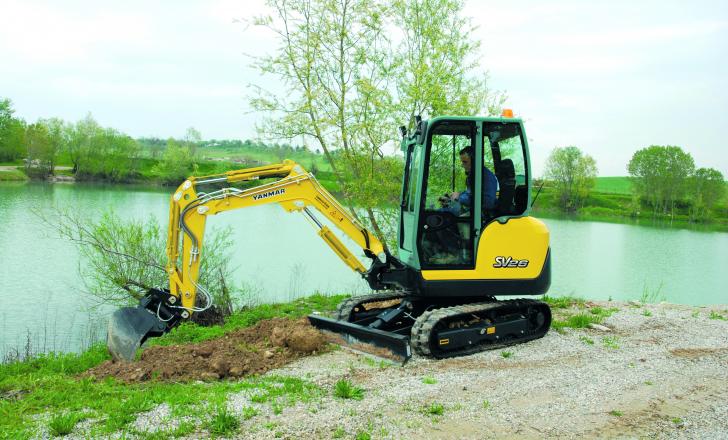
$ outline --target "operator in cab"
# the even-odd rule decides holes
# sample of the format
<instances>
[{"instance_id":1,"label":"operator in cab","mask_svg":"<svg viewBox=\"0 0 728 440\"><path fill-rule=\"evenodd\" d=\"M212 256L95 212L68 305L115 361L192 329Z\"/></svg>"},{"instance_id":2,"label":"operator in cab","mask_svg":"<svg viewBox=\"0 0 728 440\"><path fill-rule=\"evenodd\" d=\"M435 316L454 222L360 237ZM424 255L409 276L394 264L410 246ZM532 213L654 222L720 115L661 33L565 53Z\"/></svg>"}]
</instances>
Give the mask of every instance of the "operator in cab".
<instances>
[{"instance_id":1,"label":"operator in cab","mask_svg":"<svg viewBox=\"0 0 728 440\"><path fill-rule=\"evenodd\" d=\"M473 160L473 148L469 146L462 149L459 153L461 164L466 175L466 188L461 192L454 192L440 199L443 208L451 212L455 215L463 215L472 213L474 187L475 179L471 172ZM483 166L482 190L484 211L488 214L494 210L496 205L496 195L498 188L498 181L495 175L485 166ZM484 222L486 218L491 215L485 215Z\"/></svg>"}]
</instances>

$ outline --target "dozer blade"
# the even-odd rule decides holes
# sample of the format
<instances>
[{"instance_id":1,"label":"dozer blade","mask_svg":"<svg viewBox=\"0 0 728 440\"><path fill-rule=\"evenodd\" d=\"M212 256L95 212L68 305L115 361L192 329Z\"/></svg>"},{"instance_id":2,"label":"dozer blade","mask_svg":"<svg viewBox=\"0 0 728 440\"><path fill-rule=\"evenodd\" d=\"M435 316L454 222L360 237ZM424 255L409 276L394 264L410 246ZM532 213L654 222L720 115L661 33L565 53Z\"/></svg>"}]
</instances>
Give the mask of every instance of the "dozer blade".
<instances>
[{"instance_id":1,"label":"dozer blade","mask_svg":"<svg viewBox=\"0 0 728 440\"><path fill-rule=\"evenodd\" d=\"M317 315L309 315L308 318L311 325L330 334L334 333L334 339L329 340L348 349L403 364L412 356L408 336L367 327L344 321L337 320Z\"/></svg>"},{"instance_id":2,"label":"dozer blade","mask_svg":"<svg viewBox=\"0 0 728 440\"><path fill-rule=\"evenodd\" d=\"M107 346L114 360L132 361L138 348L151 336L158 336L164 333L166 326L165 322L159 320L154 313L141 306L136 307L126 307L115 311L109 319L107 338Z\"/></svg>"}]
</instances>

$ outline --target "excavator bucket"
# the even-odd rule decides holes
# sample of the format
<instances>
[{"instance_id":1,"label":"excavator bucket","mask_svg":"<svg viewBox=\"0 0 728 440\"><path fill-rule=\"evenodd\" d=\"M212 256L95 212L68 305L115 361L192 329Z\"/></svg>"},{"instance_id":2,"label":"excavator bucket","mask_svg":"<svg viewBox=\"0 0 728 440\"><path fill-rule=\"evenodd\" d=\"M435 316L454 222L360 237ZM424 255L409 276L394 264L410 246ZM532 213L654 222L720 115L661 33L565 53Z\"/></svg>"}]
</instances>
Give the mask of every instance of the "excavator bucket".
<instances>
[{"instance_id":1,"label":"excavator bucket","mask_svg":"<svg viewBox=\"0 0 728 440\"><path fill-rule=\"evenodd\" d=\"M333 319L317 315L309 315L308 318L311 325L329 335L329 341L356 352L374 356L391 362L403 364L411 357L411 350L408 337L403 335L364 326L340 320Z\"/></svg>"},{"instance_id":2,"label":"excavator bucket","mask_svg":"<svg viewBox=\"0 0 728 440\"><path fill-rule=\"evenodd\" d=\"M150 337L159 336L164 333L166 327L166 323L162 321L152 312L140 305L136 307L126 307L115 311L109 319L107 338L107 346L114 360L121 361L132 361L138 348Z\"/></svg>"}]
</instances>

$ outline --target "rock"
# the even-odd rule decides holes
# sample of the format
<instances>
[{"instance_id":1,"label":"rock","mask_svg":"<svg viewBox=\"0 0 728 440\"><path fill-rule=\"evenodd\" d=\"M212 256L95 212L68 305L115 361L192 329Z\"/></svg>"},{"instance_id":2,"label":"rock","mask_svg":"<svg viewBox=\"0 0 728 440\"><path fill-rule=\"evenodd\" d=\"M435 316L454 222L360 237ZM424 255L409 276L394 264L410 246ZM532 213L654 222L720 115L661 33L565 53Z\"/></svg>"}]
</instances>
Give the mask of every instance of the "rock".
<instances>
[{"instance_id":1,"label":"rock","mask_svg":"<svg viewBox=\"0 0 728 440\"><path fill-rule=\"evenodd\" d=\"M605 326L598 324L594 323L590 323L588 327L597 330L606 332L610 332L612 330L611 329Z\"/></svg>"},{"instance_id":2,"label":"rock","mask_svg":"<svg viewBox=\"0 0 728 440\"><path fill-rule=\"evenodd\" d=\"M213 372L205 372L200 375L201 377L204 381L209 381L218 380L221 378L220 377L217 373Z\"/></svg>"},{"instance_id":3,"label":"rock","mask_svg":"<svg viewBox=\"0 0 728 440\"><path fill-rule=\"evenodd\" d=\"M227 374L229 370L229 366L227 362L223 359L216 359L211 362L210 366L212 370L213 370L222 377L226 375Z\"/></svg>"},{"instance_id":4,"label":"rock","mask_svg":"<svg viewBox=\"0 0 728 440\"><path fill-rule=\"evenodd\" d=\"M234 377L238 377L242 376L244 372L243 368L239 366L237 366L230 368L229 373L229 374Z\"/></svg>"},{"instance_id":5,"label":"rock","mask_svg":"<svg viewBox=\"0 0 728 440\"><path fill-rule=\"evenodd\" d=\"M212 356L211 355L213 351L211 347L199 347L195 350L194 354L198 356L206 358L210 356Z\"/></svg>"},{"instance_id":6,"label":"rock","mask_svg":"<svg viewBox=\"0 0 728 440\"><path fill-rule=\"evenodd\" d=\"M267 359L268 359L274 356L274 353L271 351L270 350L266 350L264 353L264 358Z\"/></svg>"},{"instance_id":7,"label":"rock","mask_svg":"<svg viewBox=\"0 0 728 440\"><path fill-rule=\"evenodd\" d=\"M274 327L271 333L270 342L277 346L284 347L286 344L286 332L283 328L279 327Z\"/></svg>"},{"instance_id":8,"label":"rock","mask_svg":"<svg viewBox=\"0 0 728 440\"><path fill-rule=\"evenodd\" d=\"M53 176L49 176L47 180L50 182L75 182L75 178L73 176L59 175L55 175Z\"/></svg>"},{"instance_id":9,"label":"rock","mask_svg":"<svg viewBox=\"0 0 728 440\"><path fill-rule=\"evenodd\" d=\"M306 328L302 329L296 329L291 333L287 339L287 344L292 350L303 353L310 353L319 349L324 345L325 341L322 334L318 331L311 328Z\"/></svg>"},{"instance_id":10,"label":"rock","mask_svg":"<svg viewBox=\"0 0 728 440\"><path fill-rule=\"evenodd\" d=\"M4 393L0 393L0 400L16 401L22 399L23 395L28 393L28 391L24 390L11 390Z\"/></svg>"}]
</instances>

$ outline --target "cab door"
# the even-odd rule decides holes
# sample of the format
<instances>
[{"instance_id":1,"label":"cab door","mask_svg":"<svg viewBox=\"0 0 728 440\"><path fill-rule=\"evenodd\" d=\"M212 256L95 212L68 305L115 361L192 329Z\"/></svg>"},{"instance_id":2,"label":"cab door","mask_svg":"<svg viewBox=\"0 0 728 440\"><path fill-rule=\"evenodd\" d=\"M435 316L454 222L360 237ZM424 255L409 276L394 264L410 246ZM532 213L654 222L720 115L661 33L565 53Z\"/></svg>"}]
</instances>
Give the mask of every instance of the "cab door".
<instances>
[{"instance_id":1,"label":"cab door","mask_svg":"<svg viewBox=\"0 0 728 440\"><path fill-rule=\"evenodd\" d=\"M476 185L477 173L472 172L477 166L474 162L478 145L478 127L476 121L461 118L445 119L432 120L427 135L420 204L420 213L417 225L417 250L420 266L423 270L464 269L473 268L475 263L474 244L475 240L474 219L479 205L473 203L477 200Z\"/></svg>"},{"instance_id":2,"label":"cab door","mask_svg":"<svg viewBox=\"0 0 728 440\"><path fill-rule=\"evenodd\" d=\"M399 255L400 260L413 267L418 267L415 254L416 248L417 221L419 208L419 191L422 171L423 151L423 146L415 142L411 142L406 145L405 156L405 165L400 206L400 223L398 233Z\"/></svg>"}]
</instances>

